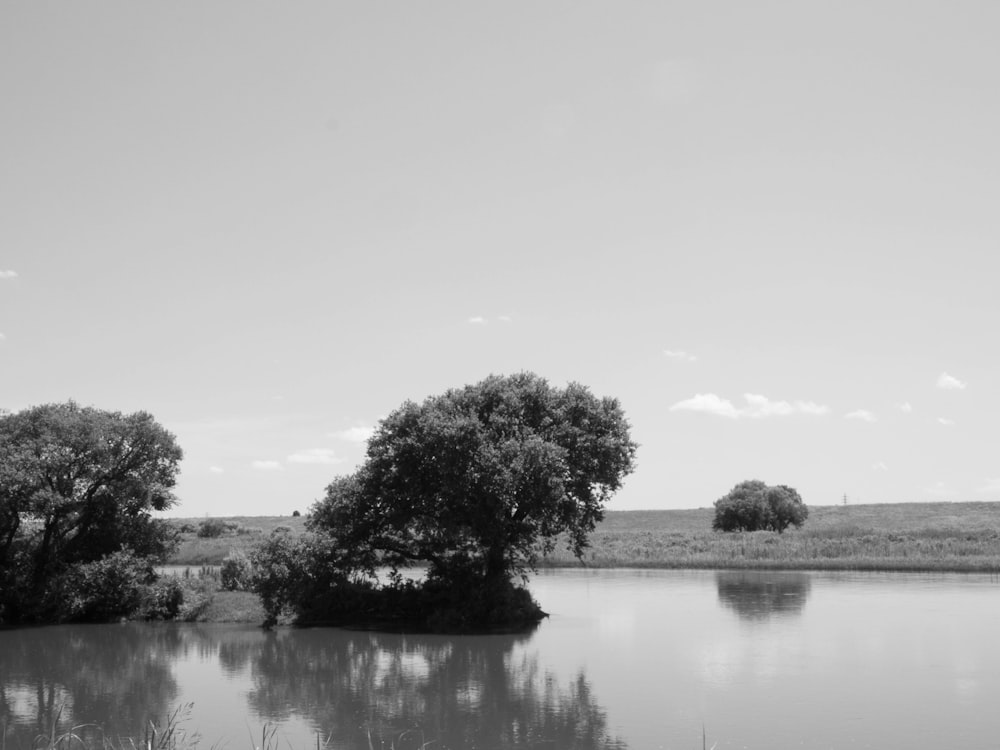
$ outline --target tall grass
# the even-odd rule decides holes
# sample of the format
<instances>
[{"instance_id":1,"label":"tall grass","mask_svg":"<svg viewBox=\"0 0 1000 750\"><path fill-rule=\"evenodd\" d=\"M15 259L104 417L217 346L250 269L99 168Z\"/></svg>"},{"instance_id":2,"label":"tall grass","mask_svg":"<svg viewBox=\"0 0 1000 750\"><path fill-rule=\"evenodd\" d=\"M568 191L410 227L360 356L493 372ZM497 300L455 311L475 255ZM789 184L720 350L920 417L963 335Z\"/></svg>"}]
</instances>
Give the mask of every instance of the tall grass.
<instances>
[{"instance_id":1,"label":"tall grass","mask_svg":"<svg viewBox=\"0 0 1000 750\"><path fill-rule=\"evenodd\" d=\"M804 527L780 535L774 532L724 534L711 531L713 508L653 511L609 511L591 536L591 547L583 558L586 565L598 567L721 568L776 568L781 569L1000 572L1000 503L916 503L812 507ZM182 544L170 564L219 564L231 550L248 550L260 536L234 532L216 539L201 539L191 532L182 535ZM302 532L305 519L284 517L228 518L235 529L252 525L269 533L280 526L290 526L292 536ZM561 545L543 561L543 566L575 566L581 564Z\"/></svg>"},{"instance_id":2,"label":"tall grass","mask_svg":"<svg viewBox=\"0 0 1000 750\"><path fill-rule=\"evenodd\" d=\"M581 564L596 567L703 568L740 568L973 572L1000 572L1000 503L873 505L817 507L802 529L777 532L720 533L711 531L712 509L610 514L591 536L591 545ZM554 567L581 565L563 546L544 559L543 565Z\"/></svg>"}]
</instances>

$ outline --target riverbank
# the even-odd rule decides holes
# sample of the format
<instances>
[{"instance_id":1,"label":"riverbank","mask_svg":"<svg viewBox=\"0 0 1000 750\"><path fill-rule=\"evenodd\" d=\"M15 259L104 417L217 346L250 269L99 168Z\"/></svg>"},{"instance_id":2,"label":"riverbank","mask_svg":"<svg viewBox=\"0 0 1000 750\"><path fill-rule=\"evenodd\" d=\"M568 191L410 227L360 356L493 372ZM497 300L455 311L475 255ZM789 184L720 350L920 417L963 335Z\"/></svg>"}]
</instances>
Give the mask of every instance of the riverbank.
<instances>
[{"instance_id":1,"label":"riverbank","mask_svg":"<svg viewBox=\"0 0 1000 750\"><path fill-rule=\"evenodd\" d=\"M919 503L812 507L805 526L778 534L774 532L720 533L711 531L713 509L638 511L609 511L591 536L591 546L580 563L561 545L541 562L544 567L605 567L758 569L984 572L1000 573L1000 503ZM199 538L194 530L181 533L181 545L168 564L179 565L219 564L231 549L247 550L276 528L285 527L290 534L303 533L305 520L299 517L221 519L230 524L228 533L213 539ZM202 519L171 519L178 527L195 528Z\"/></svg>"}]
</instances>

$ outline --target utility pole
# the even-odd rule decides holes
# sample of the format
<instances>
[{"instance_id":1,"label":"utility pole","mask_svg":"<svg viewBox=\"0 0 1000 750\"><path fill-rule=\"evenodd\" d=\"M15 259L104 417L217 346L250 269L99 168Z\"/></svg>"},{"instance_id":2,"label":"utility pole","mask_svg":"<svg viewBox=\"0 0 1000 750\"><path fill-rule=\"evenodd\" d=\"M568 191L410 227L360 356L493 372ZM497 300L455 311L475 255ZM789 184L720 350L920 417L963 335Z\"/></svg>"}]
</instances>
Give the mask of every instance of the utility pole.
<instances>
[{"instance_id":1,"label":"utility pole","mask_svg":"<svg viewBox=\"0 0 1000 750\"><path fill-rule=\"evenodd\" d=\"M847 506L847 497L846 492L843 497L843 505Z\"/></svg>"}]
</instances>

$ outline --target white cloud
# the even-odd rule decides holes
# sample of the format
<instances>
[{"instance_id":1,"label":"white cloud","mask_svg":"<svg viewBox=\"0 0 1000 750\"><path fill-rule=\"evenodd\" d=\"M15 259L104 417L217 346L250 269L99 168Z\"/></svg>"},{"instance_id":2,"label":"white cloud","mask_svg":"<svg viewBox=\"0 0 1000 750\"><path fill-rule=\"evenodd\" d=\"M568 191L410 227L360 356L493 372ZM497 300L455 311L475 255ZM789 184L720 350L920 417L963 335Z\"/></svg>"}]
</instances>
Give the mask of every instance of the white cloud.
<instances>
[{"instance_id":1,"label":"white cloud","mask_svg":"<svg viewBox=\"0 0 1000 750\"><path fill-rule=\"evenodd\" d=\"M487 322L485 318L481 316L475 316L467 319L468 324L476 324L474 325L484 324Z\"/></svg>"},{"instance_id":2,"label":"white cloud","mask_svg":"<svg viewBox=\"0 0 1000 750\"><path fill-rule=\"evenodd\" d=\"M18 273L12 270L0 270L0 279L7 279L14 278L18 277Z\"/></svg>"},{"instance_id":3,"label":"white cloud","mask_svg":"<svg viewBox=\"0 0 1000 750\"><path fill-rule=\"evenodd\" d=\"M333 449L314 448L312 449L304 449L292 454L287 457L288 462L292 463L309 464L319 464L330 465L340 463L344 460L336 456Z\"/></svg>"},{"instance_id":4,"label":"white cloud","mask_svg":"<svg viewBox=\"0 0 1000 750\"><path fill-rule=\"evenodd\" d=\"M937 422L942 425L950 426L955 424L955 421L951 419L943 417L938 417Z\"/></svg>"},{"instance_id":5,"label":"white cloud","mask_svg":"<svg viewBox=\"0 0 1000 750\"><path fill-rule=\"evenodd\" d=\"M512 317L508 315L502 315L497 317L500 322L508 323L512 322Z\"/></svg>"},{"instance_id":6,"label":"white cloud","mask_svg":"<svg viewBox=\"0 0 1000 750\"><path fill-rule=\"evenodd\" d=\"M968 384L947 373L943 372L938 378L935 385L939 388L947 390L964 390Z\"/></svg>"},{"instance_id":7,"label":"white cloud","mask_svg":"<svg viewBox=\"0 0 1000 750\"><path fill-rule=\"evenodd\" d=\"M744 417L757 418L802 414L818 416L829 413L829 407L809 401L772 401L763 395L755 394L743 394L747 405L738 409L732 402L709 392L708 394L697 394L693 397L676 403L670 407L670 411L694 411L708 413L735 419Z\"/></svg>"},{"instance_id":8,"label":"white cloud","mask_svg":"<svg viewBox=\"0 0 1000 750\"><path fill-rule=\"evenodd\" d=\"M216 466L215 467L214 465L209 467L209 472L216 474L220 474L224 473L224 469L222 467Z\"/></svg>"},{"instance_id":9,"label":"white cloud","mask_svg":"<svg viewBox=\"0 0 1000 750\"><path fill-rule=\"evenodd\" d=\"M691 411L708 413L735 419L740 416L739 412L731 402L711 393L706 394L698 394L688 399L675 403L670 407L670 411Z\"/></svg>"},{"instance_id":10,"label":"white cloud","mask_svg":"<svg viewBox=\"0 0 1000 750\"><path fill-rule=\"evenodd\" d=\"M1 331L0 334L0 341L5 340L6 338L5 333L4 335Z\"/></svg>"},{"instance_id":11,"label":"white cloud","mask_svg":"<svg viewBox=\"0 0 1000 750\"><path fill-rule=\"evenodd\" d=\"M872 469L878 471L884 471L888 470L888 466L882 461L879 461L872 465Z\"/></svg>"},{"instance_id":12,"label":"white cloud","mask_svg":"<svg viewBox=\"0 0 1000 750\"><path fill-rule=\"evenodd\" d=\"M330 433L329 436L344 441L354 443L366 443L374 433L375 428L363 425L357 425L346 429Z\"/></svg>"},{"instance_id":13,"label":"white cloud","mask_svg":"<svg viewBox=\"0 0 1000 750\"><path fill-rule=\"evenodd\" d=\"M901 412L908 413L912 413L913 409L912 405L908 402L904 402L897 405L897 407Z\"/></svg>"},{"instance_id":14,"label":"white cloud","mask_svg":"<svg viewBox=\"0 0 1000 750\"><path fill-rule=\"evenodd\" d=\"M877 420L876 416L870 411L863 409L859 409L846 414L844 418L850 419L854 419L871 423Z\"/></svg>"},{"instance_id":15,"label":"white cloud","mask_svg":"<svg viewBox=\"0 0 1000 750\"><path fill-rule=\"evenodd\" d=\"M270 471L280 471L283 467L278 461L270 460L254 460L251 465L255 470Z\"/></svg>"},{"instance_id":16,"label":"white cloud","mask_svg":"<svg viewBox=\"0 0 1000 750\"><path fill-rule=\"evenodd\" d=\"M681 350L665 350L663 352L664 356L670 359L688 362L695 362L699 358L695 355Z\"/></svg>"}]
</instances>

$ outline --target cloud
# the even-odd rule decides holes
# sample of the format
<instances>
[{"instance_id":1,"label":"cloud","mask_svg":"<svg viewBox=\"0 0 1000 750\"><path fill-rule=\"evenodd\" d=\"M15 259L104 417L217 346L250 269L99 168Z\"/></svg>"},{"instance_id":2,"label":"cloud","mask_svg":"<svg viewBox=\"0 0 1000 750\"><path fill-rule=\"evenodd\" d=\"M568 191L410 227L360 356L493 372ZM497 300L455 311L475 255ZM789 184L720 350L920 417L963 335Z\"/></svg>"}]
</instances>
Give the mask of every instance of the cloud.
<instances>
[{"instance_id":1,"label":"cloud","mask_svg":"<svg viewBox=\"0 0 1000 750\"><path fill-rule=\"evenodd\" d=\"M964 390L968 384L955 377L943 372L938 378L936 382L936 386L941 389L950 390Z\"/></svg>"},{"instance_id":2,"label":"cloud","mask_svg":"<svg viewBox=\"0 0 1000 750\"><path fill-rule=\"evenodd\" d=\"M278 461L270 460L254 460L251 465L253 469L264 471L279 471L283 469L282 465Z\"/></svg>"},{"instance_id":3,"label":"cloud","mask_svg":"<svg viewBox=\"0 0 1000 750\"><path fill-rule=\"evenodd\" d=\"M12 270L0 270L0 279L9 279L18 277L18 273Z\"/></svg>"},{"instance_id":4,"label":"cloud","mask_svg":"<svg viewBox=\"0 0 1000 750\"><path fill-rule=\"evenodd\" d=\"M739 411L729 400L721 398L715 394L710 393L706 394L698 394L688 399L675 403L670 407L669 411L691 411L707 413L734 419L740 416Z\"/></svg>"},{"instance_id":5,"label":"cloud","mask_svg":"<svg viewBox=\"0 0 1000 750\"><path fill-rule=\"evenodd\" d=\"M681 350L665 350L663 352L664 356L670 359L688 362L695 362L699 358L695 355Z\"/></svg>"},{"instance_id":6,"label":"cloud","mask_svg":"<svg viewBox=\"0 0 1000 750\"><path fill-rule=\"evenodd\" d=\"M467 323L477 325L484 324L487 322L485 318L481 316L475 316L467 319Z\"/></svg>"},{"instance_id":7,"label":"cloud","mask_svg":"<svg viewBox=\"0 0 1000 750\"><path fill-rule=\"evenodd\" d=\"M897 405L897 407L901 412L908 413L912 413L913 409L912 405L908 402L904 402Z\"/></svg>"},{"instance_id":8,"label":"cloud","mask_svg":"<svg viewBox=\"0 0 1000 750\"><path fill-rule=\"evenodd\" d=\"M670 407L670 411L691 411L707 413L734 419L743 418L758 418L799 414L819 416L829 413L829 407L809 401L772 401L763 395L755 394L743 394L747 405L739 409L730 401L712 393L697 394L693 397L676 403Z\"/></svg>"},{"instance_id":9,"label":"cloud","mask_svg":"<svg viewBox=\"0 0 1000 750\"><path fill-rule=\"evenodd\" d=\"M340 463L344 460L336 456L333 449L314 448L312 449L304 449L292 454L287 457L287 461L291 463L310 464L319 464L330 465Z\"/></svg>"},{"instance_id":10,"label":"cloud","mask_svg":"<svg viewBox=\"0 0 1000 750\"><path fill-rule=\"evenodd\" d=\"M938 417L937 422L942 425L950 426L955 424L955 421L951 419L943 417Z\"/></svg>"},{"instance_id":11,"label":"cloud","mask_svg":"<svg viewBox=\"0 0 1000 750\"><path fill-rule=\"evenodd\" d=\"M215 467L214 465L209 467L209 472L216 474L221 474L225 471L222 467L216 466Z\"/></svg>"},{"instance_id":12,"label":"cloud","mask_svg":"<svg viewBox=\"0 0 1000 750\"><path fill-rule=\"evenodd\" d=\"M0 334L0 341L5 340L6 338L5 333L4 335L1 331Z\"/></svg>"},{"instance_id":13,"label":"cloud","mask_svg":"<svg viewBox=\"0 0 1000 750\"><path fill-rule=\"evenodd\" d=\"M354 443L366 443L374 433L375 428L363 425L357 425L346 429L330 433L329 436L344 441Z\"/></svg>"},{"instance_id":14,"label":"cloud","mask_svg":"<svg viewBox=\"0 0 1000 750\"><path fill-rule=\"evenodd\" d=\"M508 315L500 315L497 319L501 322L508 323L512 322L512 317Z\"/></svg>"},{"instance_id":15,"label":"cloud","mask_svg":"<svg viewBox=\"0 0 1000 750\"><path fill-rule=\"evenodd\" d=\"M845 415L845 418L863 421L871 423L877 421L876 416L870 411L863 409L860 409L850 412Z\"/></svg>"},{"instance_id":16,"label":"cloud","mask_svg":"<svg viewBox=\"0 0 1000 750\"><path fill-rule=\"evenodd\" d=\"M872 465L872 470L883 471L888 471L888 466L884 462L879 461Z\"/></svg>"}]
</instances>

